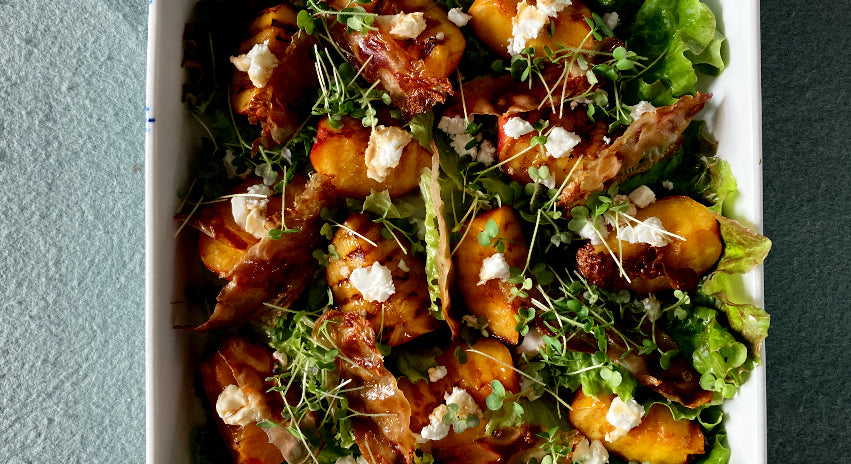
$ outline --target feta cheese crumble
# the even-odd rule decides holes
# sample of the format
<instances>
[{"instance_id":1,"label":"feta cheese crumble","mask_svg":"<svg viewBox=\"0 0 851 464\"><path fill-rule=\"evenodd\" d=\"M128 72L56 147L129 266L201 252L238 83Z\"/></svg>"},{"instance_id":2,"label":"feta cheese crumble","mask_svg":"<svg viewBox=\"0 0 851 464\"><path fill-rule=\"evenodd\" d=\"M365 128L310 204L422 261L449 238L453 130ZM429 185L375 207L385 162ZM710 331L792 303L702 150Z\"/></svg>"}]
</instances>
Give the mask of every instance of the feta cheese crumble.
<instances>
[{"instance_id":1,"label":"feta cheese crumble","mask_svg":"<svg viewBox=\"0 0 851 464\"><path fill-rule=\"evenodd\" d=\"M528 355L530 358L538 355L541 349L545 345L543 339L543 333L538 328L534 327L529 330L526 336L524 336L521 343L516 347L516 353L520 355Z\"/></svg>"},{"instance_id":2,"label":"feta cheese crumble","mask_svg":"<svg viewBox=\"0 0 851 464\"><path fill-rule=\"evenodd\" d=\"M647 298L640 300L644 311L648 318L651 322L655 322L661 315L661 305L658 299L657 300L653 294L649 294Z\"/></svg>"},{"instance_id":3,"label":"feta cheese crumble","mask_svg":"<svg viewBox=\"0 0 851 464\"><path fill-rule=\"evenodd\" d=\"M656 107L647 101L640 101L637 105L627 106L630 110L630 117L634 120L638 119L642 115L649 112L655 111Z\"/></svg>"},{"instance_id":4,"label":"feta cheese crumble","mask_svg":"<svg viewBox=\"0 0 851 464\"><path fill-rule=\"evenodd\" d=\"M591 222L586 222L582 228L578 232L581 238L588 239L592 245L598 245L602 244L604 240L608 237L609 232L606 226L602 226L599 230L595 229Z\"/></svg>"},{"instance_id":5,"label":"feta cheese crumble","mask_svg":"<svg viewBox=\"0 0 851 464\"><path fill-rule=\"evenodd\" d=\"M674 183L668 180L663 180L661 183L664 188L668 190L673 190L674 188Z\"/></svg>"},{"instance_id":6,"label":"feta cheese crumble","mask_svg":"<svg viewBox=\"0 0 851 464\"><path fill-rule=\"evenodd\" d=\"M458 418L463 419L471 415L481 416L483 413L471 395L464 389L457 387L453 387L452 391L444 395L446 405L455 404L459 406Z\"/></svg>"},{"instance_id":7,"label":"feta cheese crumble","mask_svg":"<svg viewBox=\"0 0 851 464\"><path fill-rule=\"evenodd\" d=\"M572 464L603 464L608 462L609 455L603 444L598 440L594 440L590 442L587 438L582 438L573 449L572 456Z\"/></svg>"},{"instance_id":8,"label":"feta cheese crumble","mask_svg":"<svg viewBox=\"0 0 851 464\"><path fill-rule=\"evenodd\" d=\"M395 288L390 270L376 261L369 267L359 268L352 271L350 275L349 280L352 284L361 294L365 300L382 303L395 293Z\"/></svg>"},{"instance_id":9,"label":"feta cheese crumble","mask_svg":"<svg viewBox=\"0 0 851 464\"><path fill-rule=\"evenodd\" d=\"M545 147L548 155L554 158L560 158L567 155L572 152L573 148L577 146L581 141L581 137L560 127L554 127L547 135L547 140Z\"/></svg>"},{"instance_id":10,"label":"feta cheese crumble","mask_svg":"<svg viewBox=\"0 0 851 464\"><path fill-rule=\"evenodd\" d=\"M428 369L429 381L432 382L436 382L443 378L448 374L448 369L444 366L435 366L437 367L432 367Z\"/></svg>"},{"instance_id":11,"label":"feta cheese crumble","mask_svg":"<svg viewBox=\"0 0 851 464\"><path fill-rule=\"evenodd\" d=\"M389 174L390 170L398 166L404 149L412 139L412 135L407 131L401 128L393 126L389 127L378 125L372 129L367 148L365 152L365 161L368 177L379 182L384 182Z\"/></svg>"},{"instance_id":12,"label":"feta cheese crumble","mask_svg":"<svg viewBox=\"0 0 851 464\"><path fill-rule=\"evenodd\" d=\"M277 350L273 352L272 357L279 363L282 368L286 368L288 364L288 358L286 354L287 353L281 352Z\"/></svg>"},{"instance_id":13,"label":"feta cheese crumble","mask_svg":"<svg viewBox=\"0 0 851 464\"><path fill-rule=\"evenodd\" d=\"M236 196L231 199L231 212L236 223L247 232L251 234L256 238L261 239L267 235L267 231L265 227L266 217L266 209L268 202L268 198L256 198L244 196ZM249 186L247 194L262 195L266 197L273 195L272 190L261 184Z\"/></svg>"},{"instance_id":14,"label":"feta cheese crumble","mask_svg":"<svg viewBox=\"0 0 851 464\"><path fill-rule=\"evenodd\" d=\"M604 24L611 29L615 29L619 23L619 16L617 12L611 12L609 13L605 13L601 18Z\"/></svg>"},{"instance_id":15,"label":"feta cheese crumble","mask_svg":"<svg viewBox=\"0 0 851 464\"><path fill-rule=\"evenodd\" d=\"M217 413L224 423L230 425L239 425L243 426L255 423L262 419L262 415L255 403L254 395L250 395L247 399L241 389L236 385L230 384L219 395L217 399L215 408Z\"/></svg>"},{"instance_id":16,"label":"feta cheese crumble","mask_svg":"<svg viewBox=\"0 0 851 464\"><path fill-rule=\"evenodd\" d=\"M554 18L566 7L572 5L572 0L538 0L536 4L537 8L543 13L548 16Z\"/></svg>"},{"instance_id":17,"label":"feta cheese crumble","mask_svg":"<svg viewBox=\"0 0 851 464\"><path fill-rule=\"evenodd\" d=\"M644 409L635 399L630 399L625 402L620 399L617 395L613 400L606 415L606 420L615 427L615 430L606 434L605 440L609 442L614 442L625 436L630 430L639 425L644 414Z\"/></svg>"},{"instance_id":18,"label":"feta cheese crumble","mask_svg":"<svg viewBox=\"0 0 851 464\"><path fill-rule=\"evenodd\" d=\"M633 203L639 208L643 208L655 202L656 201L656 197L654 193L650 188L645 185L642 185L632 191L628 196L629 200Z\"/></svg>"},{"instance_id":19,"label":"feta cheese crumble","mask_svg":"<svg viewBox=\"0 0 851 464\"><path fill-rule=\"evenodd\" d=\"M462 9L457 7L455 8L451 8L448 13L448 19L454 24L459 27L465 26L470 20L473 16L464 13Z\"/></svg>"},{"instance_id":20,"label":"feta cheese crumble","mask_svg":"<svg viewBox=\"0 0 851 464\"><path fill-rule=\"evenodd\" d=\"M488 281L494 279L507 280L510 276L510 268L506 261L503 253L496 253L483 260L481 268L480 268L478 285L483 285Z\"/></svg>"},{"instance_id":21,"label":"feta cheese crumble","mask_svg":"<svg viewBox=\"0 0 851 464\"><path fill-rule=\"evenodd\" d=\"M618 233L618 239L632 243L646 243L654 247L663 247L669 243L670 239L666 232L660 219L656 217L650 217L639 223L619 228Z\"/></svg>"},{"instance_id":22,"label":"feta cheese crumble","mask_svg":"<svg viewBox=\"0 0 851 464\"><path fill-rule=\"evenodd\" d=\"M391 37L402 40L407 39L413 39L420 35L427 27L423 12L414 12L412 13L399 13L382 19L388 26Z\"/></svg>"},{"instance_id":23,"label":"feta cheese crumble","mask_svg":"<svg viewBox=\"0 0 851 464\"><path fill-rule=\"evenodd\" d=\"M517 5L517 15L512 18L512 36L509 40L508 47L508 51L510 55L515 55L521 53L527 46L528 41L537 38L539 34L548 23L548 16L540 11L536 6L530 5L524 0Z\"/></svg>"},{"instance_id":24,"label":"feta cheese crumble","mask_svg":"<svg viewBox=\"0 0 851 464\"><path fill-rule=\"evenodd\" d=\"M359 456L355 459L351 454L347 456L343 456L338 458L335 462L335 464L368 464L368 462L363 456Z\"/></svg>"},{"instance_id":25,"label":"feta cheese crumble","mask_svg":"<svg viewBox=\"0 0 851 464\"><path fill-rule=\"evenodd\" d=\"M480 134L475 137L479 144L470 148L466 148L467 143L472 139L466 132L467 124L464 118L459 116L451 117L443 116L438 123L438 128L449 136L451 147L461 156L469 156L475 160L483 163L489 165L495 161L496 149L492 142L488 140L483 140Z\"/></svg>"},{"instance_id":26,"label":"feta cheese crumble","mask_svg":"<svg viewBox=\"0 0 851 464\"><path fill-rule=\"evenodd\" d=\"M450 428L450 425L443 422L443 418L447 412L447 406L444 404L436 406L429 416L429 424L424 427L417 438L417 442L422 443L432 440L441 440L447 436Z\"/></svg>"},{"instance_id":27,"label":"feta cheese crumble","mask_svg":"<svg viewBox=\"0 0 851 464\"><path fill-rule=\"evenodd\" d=\"M510 138L518 138L531 132L534 130L533 126L527 121L519 117L511 117L503 126L503 133Z\"/></svg>"},{"instance_id":28,"label":"feta cheese crumble","mask_svg":"<svg viewBox=\"0 0 851 464\"><path fill-rule=\"evenodd\" d=\"M277 58L271 51L268 46L269 41L267 40L260 44L255 44L253 48L247 53L234 57L230 57L230 60L239 71L247 72L252 83L256 88L261 88L266 86L279 62Z\"/></svg>"},{"instance_id":29,"label":"feta cheese crumble","mask_svg":"<svg viewBox=\"0 0 851 464\"><path fill-rule=\"evenodd\" d=\"M404 272L408 272L411 270L410 269L407 265L404 260L400 260L398 264L398 268L402 271Z\"/></svg>"}]
</instances>

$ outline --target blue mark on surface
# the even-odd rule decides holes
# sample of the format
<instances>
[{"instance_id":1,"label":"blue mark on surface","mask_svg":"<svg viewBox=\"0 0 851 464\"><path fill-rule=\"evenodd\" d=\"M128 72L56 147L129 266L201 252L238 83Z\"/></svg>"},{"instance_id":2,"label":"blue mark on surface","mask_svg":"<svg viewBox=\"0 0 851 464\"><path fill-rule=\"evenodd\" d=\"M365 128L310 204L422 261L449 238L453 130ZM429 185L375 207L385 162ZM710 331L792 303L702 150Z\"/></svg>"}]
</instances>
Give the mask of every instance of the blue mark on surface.
<instances>
[{"instance_id":1,"label":"blue mark on surface","mask_svg":"<svg viewBox=\"0 0 851 464\"><path fill-rule=\"evenodd\" d=\"M152 109L148 106L146 106L145 111L146 112L145 131L147 133L152 131L153 125L155 122L155 118L150 114Z\"/></svg>"}]
</instances>

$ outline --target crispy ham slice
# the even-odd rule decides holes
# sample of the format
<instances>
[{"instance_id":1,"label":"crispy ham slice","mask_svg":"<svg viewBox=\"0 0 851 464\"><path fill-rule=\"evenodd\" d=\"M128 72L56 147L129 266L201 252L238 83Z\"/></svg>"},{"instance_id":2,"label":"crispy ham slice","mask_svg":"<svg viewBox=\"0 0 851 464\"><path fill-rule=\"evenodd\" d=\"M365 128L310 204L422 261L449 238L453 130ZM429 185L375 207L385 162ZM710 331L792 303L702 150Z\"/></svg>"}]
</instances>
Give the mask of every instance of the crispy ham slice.
<instances>
[{"instance_id":1,"label":"crispy ham slice","mask_svg":"<svg viewBox=\"0 0 851 464\"><path fill-rule=\"evenodd\" d=\"M683 96L675 104L659 108L643 114L629 125L624 133L611 144L594 156L585 157L575 171L559 198L560 204L569 207L582 203L590 193L603 190L613 183L646 170L660 160L675 153L682 143L682 134L694 117L701 111L712 95L698 93L694 96Z\"/></svg>"},{"instance_id":2,"label":"crispy ham slice","mask_svg":"<svg viewBox=\"0 0 851 464\"><path fill-rule=\"evenodd\" d=\"M235 385L250 402L260 418L278 423L283 422L279 412L282 408L282 401L278 393L266 394L267 390L274 385L264 379L272 375L275 364L270 351L266 348L255 345L242 338L234 337L221 344L215 355L200 365L204 388L209 401L214 410L220 394L230 385ZM309 454L303 443L282 427L260 428L254 422L243 426L226 424L220 417L216 416L216 422L221 435L224 439L235 462L239 464L278 464L284 460L291 464L299 464L307 462ZM299 426L311 428L312 418Z\"/></svg>"},{"instance_id":3,"label":"crispy ham slice","mask_svg":"<svg viewBox=\"0 0 851 464\"><path fill-rule=\"evenodd\" d=\"M356 415L351 419L357 443L364 458L371 464L408 464L412 462L415 448L415 438L410 428L411 406L397 385L395 377L384 367L382 355L376 349L374 332L368 321L358 314L332 310L325 313L316 323L313 336L320 343L340 350L336 362L342 378L352 382L346 394L349 402L349 409Z\"/></svg>"},{"instance_id":4,"label":"crispy ham slice","mask_svg":"<svg viewBox=\"0 0 851 464\"><path fill-rule=\"evenodd\" d=\"M313 274L315 263L311 253L320 239L319 226L321 209L337 202L337 194L326 177L315 173L309 180L303 192L295 198L294 205L286 210L285 220L287 228L298 229L297 233L283 234L276 240L267 236L248 250L243 259L226 278L230 281L218 295L215 310L208 321L193 330L207 331L231 326L248 320L261 310L265 301L285 307L293 303L304 290Z\"/></svg>"}]
</instances>

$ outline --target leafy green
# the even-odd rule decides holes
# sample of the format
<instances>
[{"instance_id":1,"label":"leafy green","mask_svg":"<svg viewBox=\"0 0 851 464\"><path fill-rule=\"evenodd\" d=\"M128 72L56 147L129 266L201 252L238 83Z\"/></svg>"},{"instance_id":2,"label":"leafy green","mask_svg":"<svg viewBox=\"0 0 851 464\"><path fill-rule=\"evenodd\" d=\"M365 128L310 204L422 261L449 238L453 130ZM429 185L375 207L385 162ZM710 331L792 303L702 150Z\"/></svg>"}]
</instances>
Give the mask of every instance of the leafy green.
<instances>
[{"instance_id":1,"label":"leafy green","mask_svg":"<svg viewBox=\"0 0 851 464\"><path fill-rule=\"evenodd\" d=\"M441 350L435 346L431 348L423 350L413 350L397 348L394 352L394 358L396 367L399 372L413 383L423 380L428 380L428 369L439 365L434 357L441 355Z\"/></svg>"},{"instance_id":2,"label":"leafy green","mask_svg":"<svg viewBox=\"0 0 851 464\"><path fill-rule=\"evenodd\" d=\"M593 396L615 393L623 399L632 398L638 383L636 378L625 369L612 363L605 354L599 352L594 355L579 352L569 351L559 354L549 351L551 345L547 345L542 353L543 362L546 366L542 372L545 383L549 385L560 385L574 392L581 387L586 394Z\"/></svg>"},{"instance_id":3,"label":"leafy green","mask_svg":"<svg viewBox=\"0 0 851 464\"><path fill-rule=\"evenodd\" d=\"M430 151L430 146L432 139L432 134L434 123L434 112L431 112L417 114L411 119L407 125L415 140L424 148Z\"/></svg>"},{"instance_id":4,"label":"leafy green","mask_svg":"<svg viewBox=\"0 0 851 464\"><path fill-rule=\"evenodd\" d=\"M675 318L669 328L671 336L676 340L682 352L690 356L695 370L701 374L701 387L707 390L718 392L725 398L732 398L745 379L747 373L754 367L752 363L748 363L748 351L746 346L740 342L725 328L718 322L718 311L702 306L697 306L692 308L688 317L681 321Z\"/></svg>"},{"instance_id":5,"label":"leafy green","mask_svg":"<svg viewBox=\"0 0 851 464\"><path fill-rule=\"evenodd\" d=\"M431 302L429 311L436 319L443 319L442 313L437 304L441 296L438 281L439 276L437 263L439 242L440 240L437 222L437 216L439 213L436 209L435 203L432 198L430 189L432 173L431 169L425 168L420 178L420 191L426 206L425 223L425 235L426 275L429 294Z\"/></svg>"},{"instance_id":6,"label":"leafy green","mask_svg":"<svg viewBox=\"0 0 851 464\"><path fill-rule=\"evenodd\" d=\"M695 464L726 464L729 460L731 456L731 450L726 444L726 432L719 432L712 441L711 450L701 459L695 462Z\"/></svg>"},{"instance_id":7,"label":"leafy green","mask_svg":"<svg viewBox=\"0 0 851 464\"><path fill-rule=\"evenodd\" d=\"M759 345L766 336L770 322L770 316L762 309L752 304L736 303L731 294L735 286L736 275L746 273L764 261L771 247L770 240L735 221L716 214L724 244L724 251L715 270L704 281L701 287L703 293L717 299L720 307L726 314L730 327L741 335L750 343L755 355L759 358Z\"/></svg>"},{"instance_id":8,"label":"leafy green","mask_svg":"<svg viewBox=\"0 0 851 464\"><path fill-rule=\"evenodd\" d=\"M695 65L719 74L725 67L721 55L721 46L725 38L716 28L716 19L709 7L698 0L647 0L638 11L631 29L630 47L639 54L656 61L641 77L631 82L631 90L635 100L647 100L658 106L673 104L678 96L694 93L697 80Z\"/></svg>"}]
</instances>

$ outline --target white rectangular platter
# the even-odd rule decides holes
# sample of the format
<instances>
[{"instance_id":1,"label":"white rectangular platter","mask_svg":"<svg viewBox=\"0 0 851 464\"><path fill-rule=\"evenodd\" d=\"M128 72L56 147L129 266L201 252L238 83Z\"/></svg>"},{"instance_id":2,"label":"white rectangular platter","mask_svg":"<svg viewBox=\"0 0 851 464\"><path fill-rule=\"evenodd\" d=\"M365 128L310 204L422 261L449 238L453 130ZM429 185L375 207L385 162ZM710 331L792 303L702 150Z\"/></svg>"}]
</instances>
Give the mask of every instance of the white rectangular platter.
<instances>
[{"instance_id":1,"label":"white rectangular platter","mask_svg":"<svg viewBox=\"0 0 851 464\"><path fill-rule=\"evenodd\" d=\"M199 129L180 100L184 76L181 66L183 29L194 0L151 0L149 10L148 55L146 117L146 463L189 463L189 432L202 418L192 385L194 373L190 337L198 335L174 329L184 289L195 268L194 246L174 238L178 224L172 219L180 204L176 194L189 177L189 158L199 143ZM698 118L707 120L711 132L719 142L719 155L730 163L739 183L739 193L731 204L730 216L761 231L762 223L761 116L759 18L758 0L707 0L729 42L728 67L720 77L706 84L714 95L709 106ZM734 399L726 404L728 440L732 450L731 464L766 463L765 365L764 360ZM763 276L761 267L744 277L742 298L763 305Z\"/></svg>"}]
</instances>

